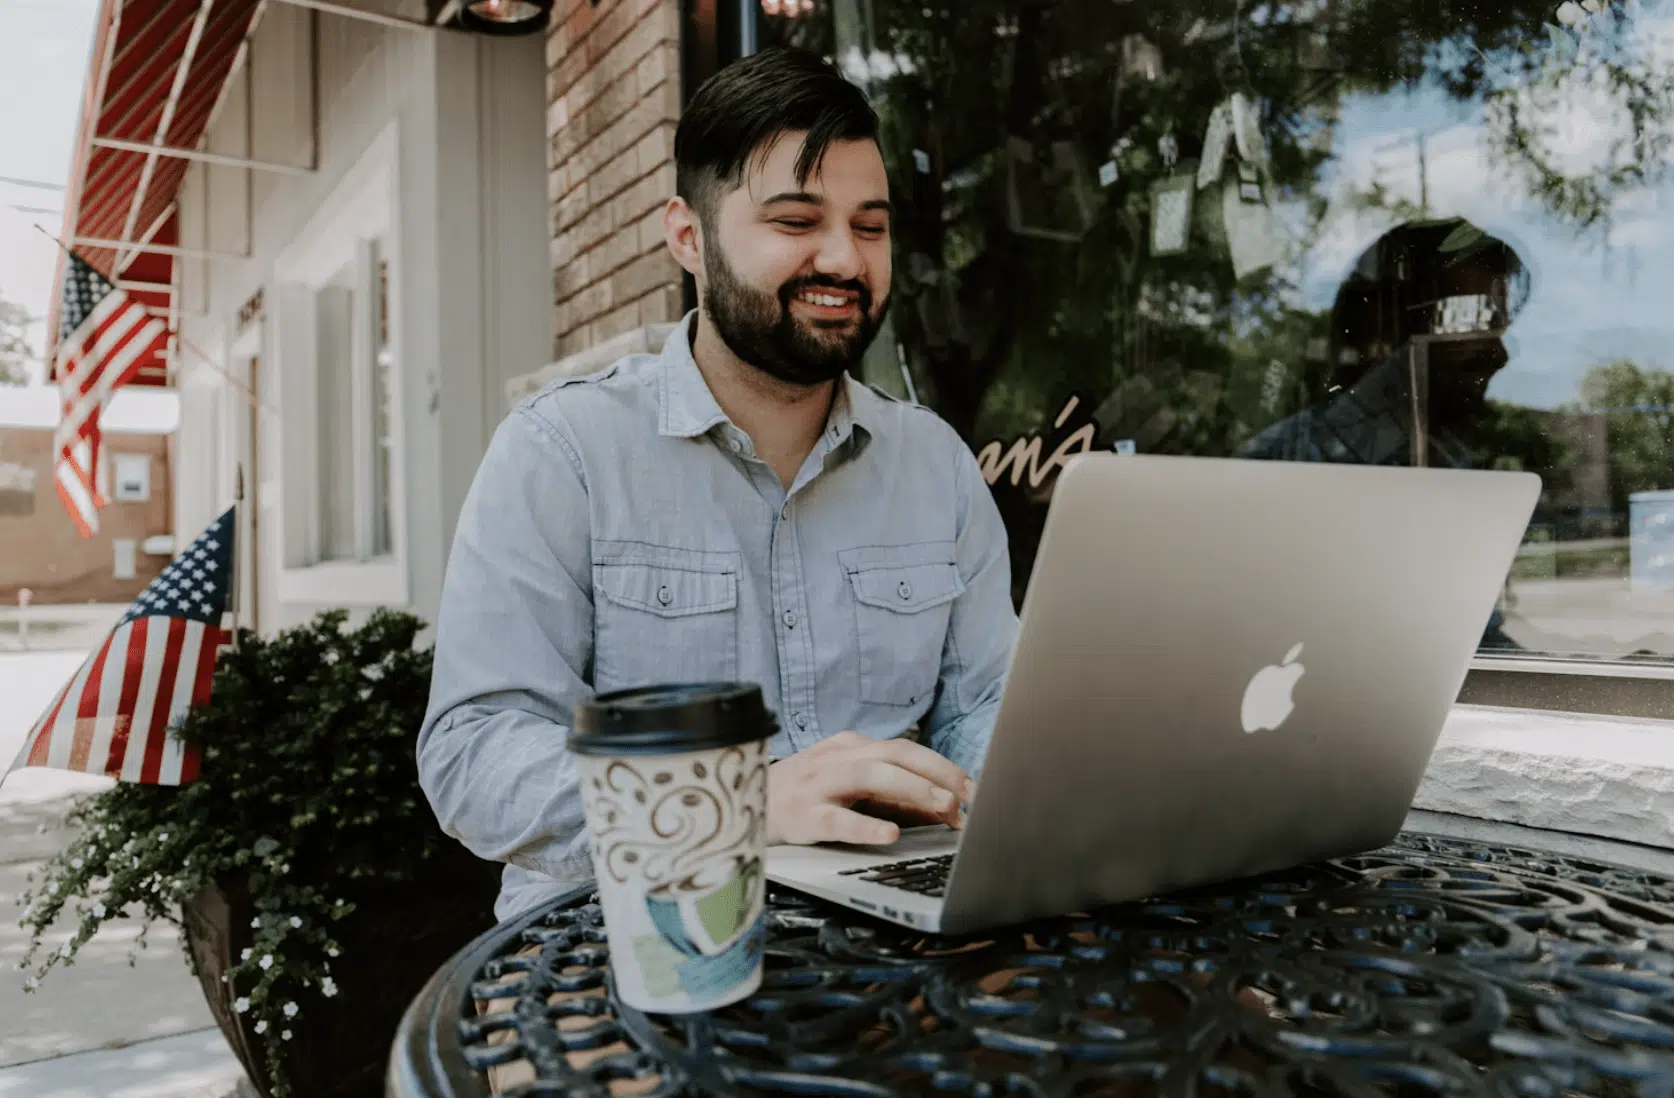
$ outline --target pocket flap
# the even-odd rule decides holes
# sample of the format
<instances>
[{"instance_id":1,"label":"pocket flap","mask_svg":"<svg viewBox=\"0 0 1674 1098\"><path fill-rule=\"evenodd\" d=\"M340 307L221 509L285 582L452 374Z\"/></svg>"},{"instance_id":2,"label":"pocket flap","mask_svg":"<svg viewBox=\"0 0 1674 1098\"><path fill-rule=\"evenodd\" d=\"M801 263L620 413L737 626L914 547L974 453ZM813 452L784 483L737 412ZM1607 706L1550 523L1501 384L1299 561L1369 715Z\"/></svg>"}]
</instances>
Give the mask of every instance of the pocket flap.
<instances>
[{"instance_id":1,"label":"pocket flap","mask_svg":"<svg viewBox=\"0 0 1674 1098\"><path fill-rule=\"evenodd\" d=\"M862 604L905 614L916 613L951 601L966 589L954 563L950 560L918 563L872 564L845 563L855 596Z\"/></svg>"},{"instance_id":2,"label":"pocket flap","mask_svg":"<svg viewBox=\"0 0 1674 1098\"><path fill-rule=\"evenodd\" d=\"M644 563L595 564L598 588L613 602L669 618L734 609L737 604L737 578L735 573L696 571L664 565Z\"/></svg>"}]
</instances>

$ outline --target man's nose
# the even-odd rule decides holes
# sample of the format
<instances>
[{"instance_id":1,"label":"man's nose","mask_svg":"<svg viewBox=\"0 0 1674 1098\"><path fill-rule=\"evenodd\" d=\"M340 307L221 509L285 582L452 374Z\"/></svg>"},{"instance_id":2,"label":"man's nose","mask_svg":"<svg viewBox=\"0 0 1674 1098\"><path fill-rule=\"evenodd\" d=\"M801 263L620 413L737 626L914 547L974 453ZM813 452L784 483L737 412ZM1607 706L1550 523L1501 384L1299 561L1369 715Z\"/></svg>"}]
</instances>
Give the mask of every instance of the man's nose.
<instances>
[{"instance_id":1,"label":"man's nose","mask_svg":"<svg viewBox=\"0 0 1674 1098\"><path fill-rule=\"evenodd\" d=\"M846 226L826 232L821 240L821 245L814 264L815 268L820 274L844 280L857 279L864 269L864 265L859 248L850 229Z\"/></svg>"}]
</instances>

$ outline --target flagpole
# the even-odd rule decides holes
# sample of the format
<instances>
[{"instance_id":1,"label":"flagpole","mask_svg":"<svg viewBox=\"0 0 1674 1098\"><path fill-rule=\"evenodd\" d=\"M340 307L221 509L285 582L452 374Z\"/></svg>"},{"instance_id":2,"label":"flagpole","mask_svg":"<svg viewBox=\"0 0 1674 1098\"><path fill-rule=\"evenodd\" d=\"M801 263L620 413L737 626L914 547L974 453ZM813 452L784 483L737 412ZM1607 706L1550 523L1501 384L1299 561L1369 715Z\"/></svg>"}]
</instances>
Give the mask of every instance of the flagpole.
<instances>
[{"instance_id":1,"label":"flagpole","mask_svg":"<svg viewBox=\"0 0 1674 1098\"><path fill-rule=\"evenodd\" d=\"M243 462L237 462L235 470L235 500L231 530L228 534L232 541L232 550L228 597L228 612L231 618L230 631L232 644L236 648L238 641L241 600L242 570L240 566L240 527L239 518L245 495Z\"/></svg>"},{"instance_id":2,"label":"flagpole","mask_svg":"<svg viewBox=\"0 0 1674 1098\"><path fill-rule=\"evenodd\" d=\"M261 401L259 396L246 384L214 360L178 331L171 331L170 335L186 349L192 352L204 365L241 391L251 406L276 417L277 411ZM73 258L79 258L74 251L59 238L37 223L32 223L32 227L51 240L67 255ZM51 362L47 366L51 372Z\"/></svg>"}]
</instances>

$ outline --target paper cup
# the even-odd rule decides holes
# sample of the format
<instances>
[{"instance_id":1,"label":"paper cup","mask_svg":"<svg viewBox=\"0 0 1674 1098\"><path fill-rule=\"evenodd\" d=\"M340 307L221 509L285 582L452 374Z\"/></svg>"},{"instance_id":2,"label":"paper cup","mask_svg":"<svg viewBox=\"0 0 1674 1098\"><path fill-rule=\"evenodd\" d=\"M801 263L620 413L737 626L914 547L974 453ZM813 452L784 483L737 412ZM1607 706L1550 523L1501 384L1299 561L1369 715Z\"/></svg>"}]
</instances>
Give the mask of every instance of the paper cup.
<instances>
[{"instance_id":1,"label":"paper cup","mask_svg":"<svg viewBox=\"0 0 1674 1098\"><path fill-rule=\"evenodd\" d=\"M578 710L570 743L582 770L584 807L617 995L625 1004L650 1013L686 1013L712 1009L750 996L761 983L764 931L767 742L777 728L761 704L759 687L724 684L649 688L602 695Z\"/></svg>"}]
</instances>

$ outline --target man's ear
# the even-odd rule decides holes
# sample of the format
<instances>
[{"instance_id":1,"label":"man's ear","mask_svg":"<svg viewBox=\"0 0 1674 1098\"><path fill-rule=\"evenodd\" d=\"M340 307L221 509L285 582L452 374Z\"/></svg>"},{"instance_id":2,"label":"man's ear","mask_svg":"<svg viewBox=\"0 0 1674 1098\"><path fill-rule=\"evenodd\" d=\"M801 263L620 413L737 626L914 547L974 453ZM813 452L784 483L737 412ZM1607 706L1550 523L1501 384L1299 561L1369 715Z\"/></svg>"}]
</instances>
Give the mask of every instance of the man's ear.
<instances>
[{"instance_id":1,"label":"man's ear","mask_svg":"<svg viewBox=\"0 0 1674 1098\"><path fill-rule=\"evenodd\" d=\"M701 226L697 213L684 198L676 196L670 199L664 209L663 219L666 244L673 256L682 268L695 277L701 277L703 272Z\"/></svg>"}]
</instances>

